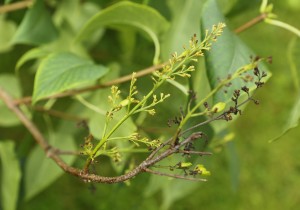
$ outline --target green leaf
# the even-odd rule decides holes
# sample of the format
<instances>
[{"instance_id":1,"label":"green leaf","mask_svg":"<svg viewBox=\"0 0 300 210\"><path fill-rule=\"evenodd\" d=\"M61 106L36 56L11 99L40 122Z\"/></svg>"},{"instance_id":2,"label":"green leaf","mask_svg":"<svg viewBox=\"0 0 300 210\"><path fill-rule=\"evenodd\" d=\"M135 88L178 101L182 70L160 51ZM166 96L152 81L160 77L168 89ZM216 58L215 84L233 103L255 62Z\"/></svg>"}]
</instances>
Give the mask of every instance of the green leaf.
<instances>
[{"instance_id":1,"label":"green leaf","mask_svg":"<svg viewBox=\"0 0 300 210\"><path fill-rule=\"evenodd\" d=\"M167 3L172 13L172 19L171 26L168 32L165 34L162 45L162 52L163 60L168 60L171 54L175 52L179 53L183 51L183 45L188 46L188 42L193 34L198 33L200 29L199 22L204 1L194 0L185 1L179 0L168 0Z\"/></svg>"},{"instance_id":2,"label":"green leaf","mask_svg":"<svg viewBox=\"0 0 300 210\"><path fill-rule=\"evenodd\" d=\"M28 51L23 55L22 56L18 61L16 65L16 71L19 71L20 67L30 60L42 58L48 55L50 53L42 48L34 48Z\"/></svg>"},{"instance_id":3,"label":"green leaf","mask_svg":"<svg viewBox=\"0 0 300 210\"><path fill-rule=\"evenodd\" d=\"M160 15L157 11L150 7L143 5L134 3L127 1L123 1L113 5L101 11L90 19L83 28L79 34L76 39L77 41L89 39L93 33L102 27L109 27L118 29L120 25L130 26L135 28L145 33L150 36L155 45L155 49L154 62L158 62L160 51L159 36L168 28L168 23L163 16Z\"/></svg>"},{"instance_id":4,"label":"green leaf","mask_svg":"<svg viewBox=\"0 0 300 210\"><path fill-rule=\"evenodd\" d=\"M50 42L57 38L58 34L58 33L55 27L52 22L51 17L44 5L44 1L35 1L35 3L32 8L27 11L25 16L21 24L18 28L16 33L12 41L14 44L19 43L23 43L27 44L38 45Z\"/></svg>"},{"instance_id":5,"label":"green leaf","mask_svg":"<svg viewBox=\"0 0 300 210\"><path fill-rule=\"evenodd\" d=\"M98 65L94 64L91 60L85 59L71 53L63 52L55 53L50 55L45 59L41 63L37 71L34 84L33 103L44 97L46 97L66 90L72 88L78 87L78 86L86 83L90 83L95 81L107 73L108 69L102 65Z\"/></svg>"},{"instance_id":6,"label":"green leaf","mask_svg":"<svg viewBox=\"0 0 300 210\"><path fill-rule=\"evenodd\" d=\"M220 78L225 78L229 75L234 73L238 69L243 66L250 63L250 57L255 55L237 36L230 31L227 26L222 34L218 39L216 43L214 43L211 50L205 55L208 78L212 89L218 85ZM212 25L216 24L220 22L225 22L225 18L221 13L215 0L208 0L205 5L203 14L201 24L202 35L204 35L206 29L210 29ZM221 91L214 95L213 100L213 104L220 101L227 102L231 97L231 95L234 89L239 89L245 85L244 81L240 79L235 79L229 88L226 88L228 93ZM260 68L263 71L267 72L268 76L265 81L269 78L271 74L263 64ZM249 89L252 90L255 88L255 84L246 84Z\"/></svg>"},{"instance_id":7,"label":"green leaf","mask_svg":"<svg viewBox=\"0 0 300 210\"><path fill-rule=\"evenodd\" d=\"M0 52L10 51L8 50L10 50L12 46L11 42L10 42L12 37L16 31L17 28L15 23L11 21L7 20L6 20L4 15L0 15L0 32L1 30L0 37Z\"/></svg>"},{"instance_id":8,"label":"green leaf","mask_svg":"<svg viewBox=\"0 0 300 210\"><path fill-rule=\"evenodd\" d=\"M223 111L225 108L226 107L226 103L222 102L218 102L220 103L215 104L212 109L212 111L217 113Z\"/></svg>"},{"instance_id":9,"label":"green leaf","mask_svg":"<svg viewBox=\"0 0 300 210\"><path fill-rule=\"evenodd\" d=\"M1 172L1 194L2 206L3 210L12 210L16 209L19 192L19 186L21 178L21 171L20 169L18 160L15 154L14 149L15 146L13 141L0 141L0 150Z\"/></svg>"},{"instance_id":10,"label":"green leaf","mask_svg":"<svg viewBox=\"0 0 300 210\"><path fill-rule=\"evenodd\" d=\"M25 173L25 189L26 193L25 195L25 199L28 200L40 193L40 192L46 188L65 172L51 159L47 158L45 152L38 146L36 146L29 156L26 164ZM61 150L72 151L76 151L76 146L72 137L63 133L66 130L62 129L56 133L51 133L51 137L49 143L56 148L58 148ZM66 155L62 157L66 164L71 165L74 161L76 157L73 155Z\"/></svg>"},{"instance_id":11,"label":"green leaf","mask_svg":"<svg viewBox=\"0 0 300 210\"><path fill-rule=\"evenodd\" d=\"M288 119L287 123L285 125L281 134L275 138L274 138L268 142L273 142L277 140L287 133L292 129L298 127L299 123L300 115L300 94L299 96L290 113L290 114L287 119Z\"/></svg>"}]
</instances>

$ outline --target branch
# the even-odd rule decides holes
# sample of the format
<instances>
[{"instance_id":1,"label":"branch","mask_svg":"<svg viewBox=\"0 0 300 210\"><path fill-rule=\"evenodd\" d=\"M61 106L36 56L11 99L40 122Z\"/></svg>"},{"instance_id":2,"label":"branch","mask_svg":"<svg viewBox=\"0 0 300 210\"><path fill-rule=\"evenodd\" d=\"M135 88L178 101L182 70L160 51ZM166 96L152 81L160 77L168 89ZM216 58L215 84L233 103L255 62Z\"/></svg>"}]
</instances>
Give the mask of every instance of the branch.
<instances>
[{"instance_id":1,"label":"branch","mask_svg":"<svg viewBox=\"0 0 300 210\"><path fill-rule=\"evenodd\" d=\"M242 32L258 23L264 20L267 16L268 15L264 13L260 15L247 22L238 28L233 31L237 34Z\"/></svg>"},{"instance_id":2,"label":"branch","mask_svg":"<svg viewBox=\"0 0 300 210\"><path fill-rule=\"evenodd\" d=\"M16 115L27 129L32 135L37 143L39 144L46 154L46 156L56 162L56 164L66 172L82 179L87 182L112 183L122 182L132 178L138 174L149 171L148 168L156 163L169 156L173 154L178 152L181 147L198 138L202 136L202 132L197 132L192 134L186 138L177 145L170 147L165 151L155 157L158 151L154 150L150 156L153 158L148 158L141 163L135 168L126 174L114 177L106 177L94 174L86 173L79 169L70 166L65 163L58 155L58 153L63 153L49 145L47 141L39 130L33 122L28 119L25 115L14 102L10 95L6 91L0 87L0 97L4 102L9 109L16 114ZM167 141L167 142L171 142L172 138ZM172 176L176 178L176 175Z\"/></svg>"},{"instance_id":3,"label":"branch","mask_svg":"<svg viewBox=\"0 0 300 210\"><path fill-rule=\"evenodd\" d=\"M120 84L131 80L132 76L132 74L131 74L113 80L102 84L98 84L91 86L85 87L80 89L65 91L67 92L60 93L47 97L43 98L42 100L50 99L59 98L76 95L81 93L95 90L103 88L111 87L113 85ZM149 74L161 68L168 63L164 61L164 63L157 65L152 66L142 70L138 71L135 76L138 78ZM31 103L33 97L29 96L19 99L15 100L14 103L16 105L25 104L23 103L27 104Z\"/></svg>"},{"instance_id":4,"label":"branch","mask_svg":"<svg viewBox=\"0 0 300 210\"><path fill-rule=\"evenodd\" d=\"M196 178L192 178L184 176L172 174L165 173L157 171L154 171L148 168L145 169L146 172L162 176L165 176L174 178L187 180L192 181L207 181L206 179Z\"/></svg>"},{"instance_id":5,"label":"branch","mask_svg":"<svg viewBox=\"0 0 300 210\"><path fill-rule=\"evenodd\" d=\"M33 3L33 1L31 0L25 0L23 1L22 1L6 5L1 6L0 9L0 14L2 14L17 10L24 9L30 7Z\"/></svg>"},{"instance_id":6,"label":"branch","mask_svg":"<svg viewBox=\"0 0 300 210\"><path fill-rule=\"evenodd\" d=\"M44 112L55 117L71 121L79 122L81 121L85 121L88 120L74 115L69 114L59 111L51 109L47 109L42 106L34 106L33 109L40 112Z\"/></svg>"}]
</instances>

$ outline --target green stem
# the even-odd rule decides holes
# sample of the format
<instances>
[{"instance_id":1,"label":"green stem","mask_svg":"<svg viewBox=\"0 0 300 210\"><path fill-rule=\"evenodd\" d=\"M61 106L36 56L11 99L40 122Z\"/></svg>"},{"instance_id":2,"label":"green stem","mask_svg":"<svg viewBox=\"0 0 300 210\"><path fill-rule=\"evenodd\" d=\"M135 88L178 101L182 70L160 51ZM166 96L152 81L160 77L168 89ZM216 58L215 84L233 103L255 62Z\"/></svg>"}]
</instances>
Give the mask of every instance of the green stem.
<instances>
[{"instance_id":1,"label":"green stem","mask_svg":"<svg viewBox=\"0 0 300 210\"><path fill-rule=\"evenodd\" d=\"M266 23L280 27L285 29L295 34L299 37L300 37L300 30L288 24L281 21L275 20L268 18L266 18L265 21Z\"/></svg>"}]
</instances>

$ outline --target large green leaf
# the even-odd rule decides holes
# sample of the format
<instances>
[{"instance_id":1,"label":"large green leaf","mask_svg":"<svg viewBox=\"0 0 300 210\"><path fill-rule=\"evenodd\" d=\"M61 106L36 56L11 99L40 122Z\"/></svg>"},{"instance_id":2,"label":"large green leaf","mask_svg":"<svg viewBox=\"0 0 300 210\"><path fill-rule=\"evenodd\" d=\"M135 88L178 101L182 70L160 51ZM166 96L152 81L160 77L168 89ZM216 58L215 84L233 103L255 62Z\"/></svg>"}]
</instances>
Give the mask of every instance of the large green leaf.
<instances>
[{"instance_id":1,"label":"large green leaf","mask_svg":"<svg viewBox=\"0 0 300 210\"><path fill-rule=\"evenodd\" d=\"M0 150L1 172L1 201L2 199L1 205L3 209L4 210L12 210L16 209L19 192L19 187L21 176L21 171L20 169L18 160L15 154L14 149L15 146L13 141L2 141L1 139L0 144Z\"/></svg>"},{"instance_id":2,"label":"large green leaf","mask_svg":"<svg viewBox=\"0 0 300 210\"><path fill-rule=\"evenodd\" d=\"M219 79L226 78L228 75L233 74L236 70L250 62L250 56L254 56L256 54L248 48L236 35L232 33L228 27L227 27L219 38L217 42L213 44L212 49L205 55L207 71L209 82L212 88L216 87L219 83ZM204 35L206 29L210 29L212 25L217 24L220 22L225 22L225 19L223 15L220 11L218 6L215 0L208 0L203 9L203 14L201 22L201 26L202 34ZM227 89L227 93L220 91L214 95L213 100L214 104L221 101L225 102L229 100L234 89L239 89L245 85L243 80L236 79L231 86ZM268 73L268 77L272 74L262 65L260 69ZM252 91L255 88L255 84L246 84Z\"/></svg>"},{"instance_id":3,"label":"large green leaf","mask_svg":"<svg viewBox=\"0 0 300 210\"><path fill-rule=\"evenodd\" d=\"M25 199L30 199L39 193L47 187L52 183L60 176L64 173L62 169L57 166L53 160L48 158L43 150L38 146L33 149L33 150L30 154L27 161L25 171L25 188L26 192ZM52 146L61 150L72 151L76 151L76 146L73 139L70 135L65 134L65 129L61 128L58 132L54 133L54 132L50 133L50 139L49 141ZM61 158L69 165L73 163L75 159L75 155L66 155Z\"/></svg>"},{"instance_id":4,"label":"large green leaf","mask_svg":"<svg viewBox=\"0 0 300 210\"><path fill-rule=\"evenodd\" d=\"M155 49L154 62L158 62L160 51L159 36L168 28L168 23L163 16L160 15L157 11L150 7L144 5L133 3L128 1L124 1L113 5L101 11L89 20L83 28L75 40L85 40L90 38L93 33L103 27L117 28L121 25L130 26L135 28L145 33L150 36L155 45Z\"/></svg>"},{"instance_id":5,"label":"large green leaf","mask_svg":"<svg viewBox=\"0 0 300 210\"><path fill-rule=\"evenodd\" d=\"M27 44L38 45L50 42L57 38L58 34L57 30L52 22L50 14L49 14L44 5L44 1L35 1L35 3L32 8L28 10L21 24L18 28L16 33L12 41L14 44L19 43L23 43Z\"/></svg>"},{"instance_id":6,"label":"large green leaf","mask_svg":"<svg viewBox=\"0 0 300 210\"><path fill-rule=\"evenodd\" d=\"M79 57L74 54L65 52L58 53L54 53L50 55L45 59L41 63L37 71L34 84L33 103L44 97L64 91L71 88L77 87L80 85L95 81L107 73L108 69L101 65L96 65L90 60Z\"/></svg>"}]
</instances>

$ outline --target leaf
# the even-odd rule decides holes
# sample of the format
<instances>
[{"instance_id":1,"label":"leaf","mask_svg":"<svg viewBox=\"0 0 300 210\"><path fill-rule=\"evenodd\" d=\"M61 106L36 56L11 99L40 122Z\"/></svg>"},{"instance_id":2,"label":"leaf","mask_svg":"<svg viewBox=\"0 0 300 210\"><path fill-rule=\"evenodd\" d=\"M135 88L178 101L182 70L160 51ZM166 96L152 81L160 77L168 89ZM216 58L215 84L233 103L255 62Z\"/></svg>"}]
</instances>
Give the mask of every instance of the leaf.
<instances>
[{"instance_id":1,"label":"leaf","mask_svg":"<svg viewBox=\"0 0 300 210\"><path fill-rule=\"evenodd\" d=\"M23 55L22 56L18 61L16 65L16 71L19 71L20 67L30 60L42 58L48 55L50 53L42 48L34 48L28 51Z\"/></svg>"},{"instance_id":2,"label":"leaf","mask_svg":"<svg viewBox=\"0 0 300 210\"><path fill-rule=\"evenodd\" d=\"M290 113L289 117L287 118L288 120L283 129L282 133L278 136L270 140L269 142L273 142L277 140L287 133L292 129L298 127L299 123L300 115L300 94Z\"/></svg>"},{"instance_id":3,"label":"leaf","mask_svg":"<svg viewBox=\"0 0 300 210\"><path fill-rule=\"evenodd\" d=\"M36 146L29 156L26 164L25 173L25 189L26 193L25 195L25 199L28 200L40 193L40 192L46 188L65 172L51 159L47 158L45 152L38 146ZM65 134L65 129L61 129L56 133L51 133L50 143L53 147L58 148L61 150L74 151L76 150L76 146L73 139L70 135ZM66 164L70 165L75 161L75 156L71 155L66 155L62 157Z\"/></svg>"},{"instance_id":4,"label":"leaf","mask_svg":"<svg viewBox=\"0 0 300 210\"><path fill-rule=\"evenodd\" d=\"M193 34L198 33L200 29L199 22L204 1L194 0L185 1L179 0L168 0L167 3L172 13L172 19L171 26L167 33L164 36L162 47L162 54L163 60L168 60L171 54L175 52L179 53L183 51L183 45L188 46L188 42Z\"/></svg>"},{"instance_id":5,"label":"leaf","mask_svg":"<svg viewBox=\"0 0 300 210\"><path fill-rule=\"evenodd\" d=\"M226 107L226 103L222 102L218 102L220 103L215 104L212 109L212 111L217 113L223 111L225 108Z\"/></svg>"},{"instance_id":6,"label":"leaf","mask_svg":"<svg viewBox=\"0 0 300 210\"><path fill-rule=\"evenodd\" d=\"M0 15L0 32L1 30L0 37L0 52L5 52L10 50L12 46L11 42L10 42L12 37L16 31L17 28L15 23L11 21L7 20L6 20L4 15Z\"/></svg>"},{"instance_id":7,"label":"leaf","mask_svg":"<svg viewBox=\"0 0 300 210\"><path fill-rule=\"evenodd\" d=\"M44 1L35 1L35 3L32 8L27 11L25 16L17 30L16 34L14 36L12 41L14 44L21 43L36 45L38 45L50 42L57 38L58 34L57 30L52 22L50 14L49 14L44 5Z\"/></svg>"},{"instance_id":8,"label":"leaf","mask_svg":"<svg viewBox=\"0 0 300 210\"><path fill-rule=\"evenodd\" d=\"M16 209L19 192L19 189L21 177L21 171L20 169L18 160L15 154L14 149L15 146L13 141L9 141L5 140L6 141L0 141L0 149L1 171L1 194L2 206L3 210L12 210Z\"/></svg>"},{"instance_id":9,"label":"leaf","mask_svg":"<svg viewBox=\"0 0 300 210\"><path fill-rule=\"evenodd\" d=\"M33 103L44 97L45 97L64 91L68 89L73 88L88 82L93 82L95 81L107 73L108 69L101 65L97 65L88 59L84 59L75 55L71 53L63 52L55 53L50 55L45 59L41 63L37 71L34 84Z\"/></svg>"},{"instance_id":10,"label":"leaf","mask_svg":"<svg viewBox=\"0 0 300 210\"><path fill-rule=\"evenodd\" d=\"M208 78L212 89L218 85L218 79L226 78L229 74L233 74L236 70L245 65L250 63L250 57L255 55L240 39L229 30L229 28L225 28L225 29L221 36L219 37L217 42L213 44L212 48L205 56ZM221 13L215 0L208 0L205 5L203 14L201 24L202 35L204 35L206 29L210 29L212 25L216 24L220 22L225 22L225 18ZM234 89L239 89L245 85L244 81L239 79L235 79L229 88L226 88L228 93L227 94L223 91L219 91L213 98L213 103L220 102L218 101L228 102ZM269 78L271 74L263 64L260 68L263 71L267 72L268 76L264 81L265 81ZM247 85L251 91L255 88L255 84Z\"/></svg>"},{"instance_id":11,"label":"leaf","mask_svg":"<svg viewBox=\"0 0 300 210\"><path fill-rule=\"evenodd\" d=\"M80 41L89 39L94 32L103 27L107 27L116 28L121 25L130 26L135 28L145 33L150 36L155 45L155 49L154 62L158 62L160 51L159 36L168 28L168 23L164 17L160 15L157 11L150 7L143 5L134 3L127 1L123 1L113 5L101 11L90 19L83 28L75 40Z\"/></svg>"}]
</instances>

